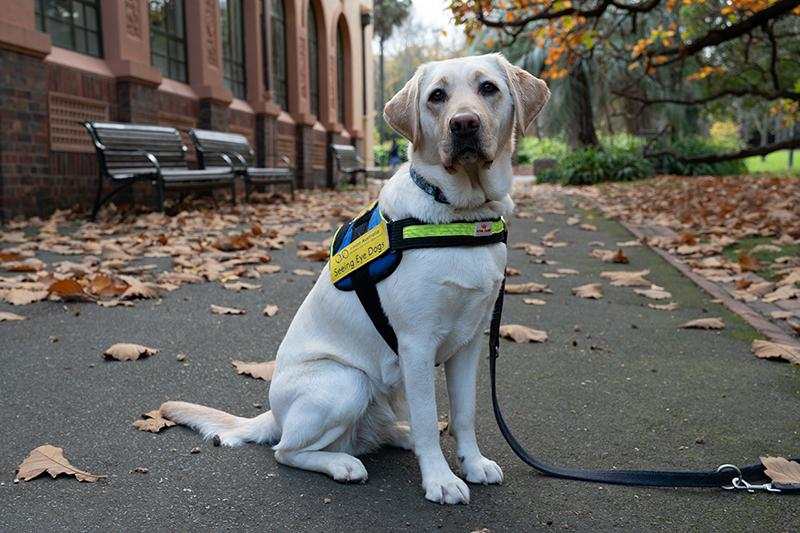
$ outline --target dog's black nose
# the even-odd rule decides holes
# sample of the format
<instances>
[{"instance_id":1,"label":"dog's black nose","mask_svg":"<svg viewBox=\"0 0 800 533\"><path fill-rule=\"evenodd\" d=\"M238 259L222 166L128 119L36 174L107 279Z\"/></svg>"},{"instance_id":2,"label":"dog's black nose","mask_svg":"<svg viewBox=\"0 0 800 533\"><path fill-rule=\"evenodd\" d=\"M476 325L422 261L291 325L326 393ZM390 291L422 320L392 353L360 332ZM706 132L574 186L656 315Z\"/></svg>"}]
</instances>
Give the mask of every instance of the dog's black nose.
<instances>
[{"instance_id":1,"label":"dog's black nose","mask_svg":"<svg viewBox=\"0 0 800 533\"><path fill-rule=\"evenodd\" d=\"M450 131L454 134L460 136L474 135L480 129L480 119L475 113L467 112L455 114L449 122Z\"/></svg>"}]
</instances>

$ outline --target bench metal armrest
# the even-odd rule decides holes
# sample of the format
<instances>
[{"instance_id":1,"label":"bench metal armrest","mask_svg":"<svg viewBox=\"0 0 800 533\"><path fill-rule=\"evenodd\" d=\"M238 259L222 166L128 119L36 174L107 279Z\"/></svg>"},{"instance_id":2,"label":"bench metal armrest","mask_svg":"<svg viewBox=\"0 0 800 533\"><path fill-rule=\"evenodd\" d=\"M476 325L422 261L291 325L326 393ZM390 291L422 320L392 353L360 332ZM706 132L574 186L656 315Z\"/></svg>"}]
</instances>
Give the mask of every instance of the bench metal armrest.
<instances>
[{"instance_id":1,"label":"bench metal armrest","mask_svg":"<svg viewBox=\"0 0 800 533\"><path fill-rule=\"evenodd\" d=\"M229 155L226 153L219 153L220 158L227 164L228 164L229 168L232 173L236 172L233 162ZM245 167L246 169L246 165L245 163Z\"/></svg>"},{"instance_id":2,"label":"bench metal armrest","mask_svg":"<svg viewBox=\"0 0 800 533\"><path fill-rule=\"evenodd\" d=\"M294 167L291 161L288 156L284 155L281 155L280 158L282 162L286 165L286 167L293 170L295 168Z\"/></svg>"}]
</instances>

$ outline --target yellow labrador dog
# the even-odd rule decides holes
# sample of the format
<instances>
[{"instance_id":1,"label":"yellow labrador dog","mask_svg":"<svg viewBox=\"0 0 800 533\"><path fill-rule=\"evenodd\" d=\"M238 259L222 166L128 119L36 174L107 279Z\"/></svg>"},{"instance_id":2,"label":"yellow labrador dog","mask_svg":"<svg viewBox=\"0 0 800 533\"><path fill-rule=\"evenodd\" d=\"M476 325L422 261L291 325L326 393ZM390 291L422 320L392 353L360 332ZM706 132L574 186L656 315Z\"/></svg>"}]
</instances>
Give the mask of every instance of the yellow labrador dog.
<instances>
[{"instance_id":1,"label":"yellow labrador dog","mask_svg":"<svg viewBox=\"0 0 800 533\"><path fill-rule=\"evenodd\" d=\"M469 503L469 490L464 481L453 473L440 447L435 396L434 365L444 362L450 405L450 431L456 440L461 472L468 483L500 483L504 477L499 466L480 452L474 430L476 374L491 310L504 275L507 247L501 243L480 247L408 249L396 271L378 285L380 300L398 338L399 357L389 348L371 322L354 292L339 291L332 285L327 265L296 314L278 351L276 369L269 391L270 410L254 418L241 418L210 408L182 402L166 402L161 408L165 415L231 447L247 442L272 443L276 460L282 464L327 474L339 482L366 482L368 474L358 456L386 444L415 451L427 500L450 504ZM381 210L394 220L410 217L429 223L487 219L508 215L514 206L510 197L515 127L520 133L528 127L550 96L545 83L496 54L426 63L385 106L385 120L414 145L408 150L414 170L441 191L450 204L439 203L411 180L409 166L402 167L384 186L378 199Z\"/></svg>"}]
</instances>

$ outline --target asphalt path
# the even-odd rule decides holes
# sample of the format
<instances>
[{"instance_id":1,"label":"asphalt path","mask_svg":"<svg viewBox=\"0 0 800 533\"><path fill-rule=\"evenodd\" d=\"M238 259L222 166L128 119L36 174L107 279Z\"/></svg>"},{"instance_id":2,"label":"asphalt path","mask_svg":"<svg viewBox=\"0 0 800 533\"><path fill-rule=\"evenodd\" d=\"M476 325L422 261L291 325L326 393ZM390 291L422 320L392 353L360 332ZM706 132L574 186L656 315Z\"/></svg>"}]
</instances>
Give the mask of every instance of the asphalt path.
<instances>
[{"instance_id":1,"label":"asphalt path","mask_svg":"<svg viewBox=\"0 0 800 533\"><path fill-rule=\"evenodd\" d=\"M0 531L147 530L376 531L380 530L521 531L556 529L589 530L796 530L800 522L800 502L794 497L693 489L651 489L562 481L539 476L514 456L497 429L490 408L487 361L483 359L478 392L478 438L484 454L500 463L506 477L503 486L472 486L469 506L441 506L425 501L415 459L410 452L387 449L362 458L370 476L366 485L340 485L321 475L277 465L268 447L216 448L188 429L175 426L155 435L134 430L131 421L168 399L201 402L248 417L266 409L268 384L233 373L230 360L271 360L290 321L315 279L291 274L293 268L321 269L321 264L298 260L294 243L272 257L284 272L263 277L261 290L234 293L212 283L185 286L157 301L139 301L134 308L104 308L91 304L38 303L20 308L0 303L0 310L26 314L27 321L0 323L0 399ZM717 304L652 252L642 247L626 249L631 265L609 265L589 256L590 241L602 241L609 247L632 238L620 225L568 207L599 228L595 233L567 225L567 215L543 214L544 220L513 218L510 242L536 242L553 228L567 247L548 249L546 257L559 265L537 265L521 250L510 251L510 265L522 271L509 282L547 282L554 294L530 295L547 300L545 306L525 305L521 295L506 298L504 321L547 330L550 341L538 345L502 342L499 366L501 400L507 417L521 442L551 462L584 467L706 469L728 462L746 464L765 454L800 456L800 372L789 365L755 359L748 346L757 333ZM30 450L45 443L61 446L74 466L109 477L93 485L66 478L13 483L14 471ZM650 269L649 279L671 291L680 309L671 312L649 309L647 299L598 278L601 270ZM114 342L136 342L161 349L155 357L128 363L103 361L101 352ZM728 327L720 332L677 329L687 319L722 316ZM579 299L569 289L589 282L603 282L604 299ZM245 316L220 316L209 313L211 303L248 309ZM578 269L579 274L548 280L541 276L558 268ZM457 467L452 438L444 435L441 442L452 465ZM278 304L280 312L270 319L260 313L266 303ZM448 412L443 386L439 390L440 414ZM175 358L180 352L189 355L183 364ZM323 233L297 236L321 240Z\"/></svg>"}]
</instances>

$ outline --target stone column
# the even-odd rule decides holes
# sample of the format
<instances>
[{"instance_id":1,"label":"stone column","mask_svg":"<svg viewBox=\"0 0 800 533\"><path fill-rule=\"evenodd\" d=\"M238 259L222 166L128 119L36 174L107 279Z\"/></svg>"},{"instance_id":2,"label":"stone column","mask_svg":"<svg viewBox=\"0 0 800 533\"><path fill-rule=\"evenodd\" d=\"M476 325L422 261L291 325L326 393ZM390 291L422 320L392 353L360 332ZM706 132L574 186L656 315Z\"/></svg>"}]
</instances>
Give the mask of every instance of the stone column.
<instances>
[{"instance_id":1,"label":"stone column","mask_svg":"<svg viewBox=\"0 0 800 533\"><path fill-rule=\"evenodd\" d=\"M50 203L46 181L50 176L48 126L47 69L43 59L51 50L50 36L36 31L34 4L28 0L11 0L5 2L0 14L0 92L0 223L18 215L44 214Z\"/></svg>"},{"instance_id":2,"label":"stone column","mask_svg":"<svg viewBox=\"0 0 800 533\"><path fill-rule=\"evenodd\" d=\"M231 92L223 86L222 48L218 0L194 0L185 3L186 34L188 57L189 83L199 98L199 110L198 125L202 128L227 131L229 119L228 107L233 98Z\"/></svg>"},{"instance_id":3,"label":"stone column","mask_svg":"<svg viewBox=\"0 0 800 533\"><path fill-rule=\"evenodd\" d=\"M126 122L149 123L158 123L158 112L159 106L157 88L162 78L161 73L151 65L150 52L149 17L148 1L142 0L126 0L118 2L105 2L101 11L103 32L104 57L116 79L118 106L117 119Z\"/></svg>"}]
</instances>

